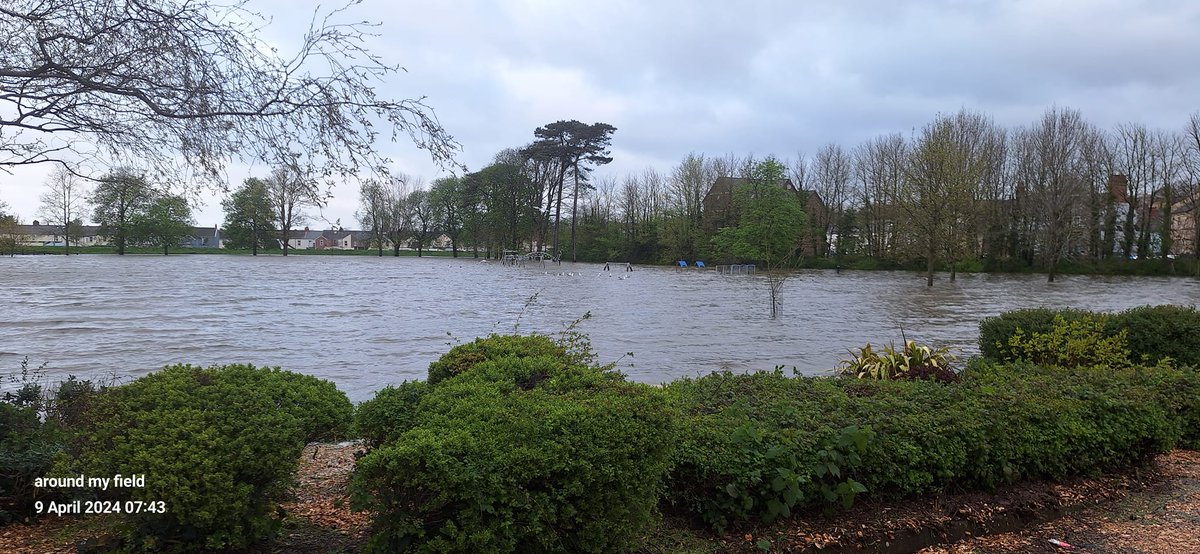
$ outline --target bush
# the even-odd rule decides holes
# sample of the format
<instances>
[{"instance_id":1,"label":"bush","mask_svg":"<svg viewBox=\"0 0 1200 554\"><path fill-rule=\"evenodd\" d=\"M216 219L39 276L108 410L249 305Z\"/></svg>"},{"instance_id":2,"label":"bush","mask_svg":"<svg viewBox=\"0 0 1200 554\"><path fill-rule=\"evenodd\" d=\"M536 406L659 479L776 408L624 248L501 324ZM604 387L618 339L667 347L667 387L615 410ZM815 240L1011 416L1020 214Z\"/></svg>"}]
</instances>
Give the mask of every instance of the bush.
<instances>
[{"instance_id":1,"label":"bush","mask_svg":"<svg viewBox=\"0 0 1200 554\"><path fill-rule=\"evenodd\" d=\"M1191 366L1200 366L1200 312L1194 308L1168 305L1138 307L1112 315L1098 314L1074 309L1054 310L1043 308L1016 310L983 320L980 324L980 351L986 357L993 360L1016 359L1009 341L1021 328L1027 337L1036 333L1049 334L1054 331L1056 316L1062 316L1064 323L1069 323L1088 316L1105 318L1103 337L1115 337L1123 331L1129 332L1127 340L1130 358L1134 362L1154 364L1165 358L1170 358L1178 363Z\"/></svg>"},{"instance_id":2,"label":"bush","mask_svg":"<svg viewBox=\"0 0 1200 554\"><path fill-rule=\"evenodd\" d=\"M1068 322L1059 314L1055 314L1052 330L1045 332L1028 332L1019 328L1008 340L1008 354L1011 360L1025 360L1038 365L1069 368L1092 367L1125 367L1129 365L1130 352L1126 346L1128 331L1123 329L1109 335L1106 330L1107 315L1086 314Z\"/></svg>"},{"instance_id":3,"label":"bush","mask_svg":"<svg viewBox=\"0 0 1200 554\"><path fill-rule=\"evenodd\" d=\"M520 358L546 356L560 359L567 362L576 363L580 361L574 358L565 347L542 335L491 335L485 338L480 338L470 343L455 346L446 354L430 365L428 376L428 385L434 385L451 377L464 373L481 362L513 357Z\"/></svg>"},{"instance_id":4,"label":"bush","mask_svg":"<svg viewBox=\"0 0 1200 554\"><path fill-rule=\"evenodd\" d=\"M128 515L127 546L135 550L193 550L241 547L270 534L276 527L272 503L286 491L306 440L342 434L349 428L351 403L334 385L314 378L270 368L237 365L203 368L186 365L170 366L120 387L112 388L94 400L87 426L81 428L54 470L57 474L99 477L145 475L145 487L93 491L102 498L164 503L165 512Z\"/></svg>"},{"instance_id":5,"label":"bush","mask_svg":"<svg viewBox=\"0 0 1200 554\"><path fill-rule=\"evenodd\" d=\"M980 336L979 341L980 351L983 356L993 360L1002 360L1013 359L1012 353L1009 347L1009 340L1019 329L1029 333L1049 333L1054 329L1055 316L1061 316L1066 321L1072 321L1088 313L1084 311L1072 309L1057 310L1046 308L1030 308L1006 312L994 317L983 318L980 323Z\"/></svg>"},{"instance_id":6,"label":"bush","mask_svg":"<svg viewBox=\"0 0 1200 554\"><path fill-rule=\"evenodd\" d=\"M397 387L389 386L379 390L373 398L360 404L355 414L357 436L365 441L368 448L373 448L396 438L416 426L416 411L420 401L430 389L427 383L419 381L406 381Z\"/></svg>"},{"instance_id":7,"label":"bush","mask_svg":"<svg viewBox=\"0 0 1200 554\"><path fill-rule=\"evenodd\" d=\"M35 498L33 484L35 478L45 475L51 466L54 456L62 447L60 438L54 429L39 422L38 413L33 409L0 401L0 525L31 516L31 508Z\"/></svg>"},{"instance_id":8,"label":"bush","mask_svg":"<svg viewBox=\"0 0 1200 554\"><path fill-rule=\"evenodd\" d=\"M1187 366L1200 366L1200 312L1194 307L1184 307L1169 305L1135 307L1111 316L1107 323L1107 332L1111 335L1123 331L1128 331L1128 345L1133 360L1153 364L1167 357Z\"/></svg>"},{"instance_id":9,"label":"bush","mask_svg":"<svg viewBox=\"0 0 1200 554\"><path fill-rule=\"evenodd\" d=\"M650 524L673 444L673 418L662 393L649 387L625 382L618 374L567 363L556 356L501 357L473 364L473 370L444 380L421 395L411 419L403 396L417 387L387 393L380 405L400 406L408 428L360 459L351 483L354 505L376 512L370 548L375 551L592 552L626 551Z\"/></svg>"},{"instance_id":10,"label":"bush","mask_svg":"<svg viewBox=\"0 0 1200 554\"><path fill-rule=\"evenodd\" d=\"M683 415L681 442L668 483L666 499L674 508L718 528L739 520L773 517L839 500L836 490L862 491L874 497L899 498L954 488L989 488L1023 479L1058 478L1124 467L1181 444L1195 444L1200 414L1200 378L1195 371L1167 367L1113 368L1107 371L1044 368L1026 363L991 363L977 360L961 374L962 383L946 385L932 382L784 377L781 372L736 375L725 373L673 382L667 389ZM844 439L846 430L870 430L856 461ZM841 452L836 475L820 469L832 460L829 453Z\"/></svg>"}]
</instances>

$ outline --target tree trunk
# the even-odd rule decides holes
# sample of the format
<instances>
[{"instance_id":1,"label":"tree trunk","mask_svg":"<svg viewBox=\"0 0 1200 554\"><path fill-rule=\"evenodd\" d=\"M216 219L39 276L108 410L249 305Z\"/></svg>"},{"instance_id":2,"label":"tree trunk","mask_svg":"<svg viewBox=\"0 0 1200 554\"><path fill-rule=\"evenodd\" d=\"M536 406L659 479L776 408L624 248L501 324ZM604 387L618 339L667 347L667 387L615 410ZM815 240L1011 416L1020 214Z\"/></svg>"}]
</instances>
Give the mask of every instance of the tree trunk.
<instances>
[{"instance_id":1,"label":"tree trunk","mask_svg":"<svg viewBox=\"0 0 1200 554\"><path fill-rule=\"evenodd\" d=\"M927 265L926 270L927 284L928 288L933 286L933 278L935 262L935 253L931 242L930 246L927 250Z\"/></svg>"},{"instance_id":2,"label":"tree trunk","mask_svg":"<svg viewBox=\"0 0 1200 554\"><path fill-rule=\"evenodd\" d=\"M577 214L579 182L578 167L578 159L574 165L574 184L572 202L571 242L571 261L576 263L576 236Z\"/></svg>"}]
</instances>

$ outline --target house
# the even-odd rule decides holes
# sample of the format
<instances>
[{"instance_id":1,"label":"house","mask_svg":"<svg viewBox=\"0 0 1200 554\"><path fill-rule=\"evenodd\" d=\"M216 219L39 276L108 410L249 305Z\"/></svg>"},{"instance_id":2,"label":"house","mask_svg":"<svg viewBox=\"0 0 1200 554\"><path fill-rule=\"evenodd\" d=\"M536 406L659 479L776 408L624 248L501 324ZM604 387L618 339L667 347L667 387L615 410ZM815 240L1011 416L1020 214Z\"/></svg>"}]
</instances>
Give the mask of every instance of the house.
<instances>
[{"instance_id":1,"label":"house","mask_svg":"<svg viewBox=\"0 0 1200 554\"><path fill-rule=\"evenodd\" d=\"M302 230L293 230L288 233L287 243L287 247L291 249L311 249L315 248L317 239L321 237L323 233L322 231L316 231L310 230L307 226ZM284 246L281 241L281 248Z\"/></svg>"},{"instance_id":2,"label":"house","mask_svg":"<svg viewBox=\"0 0 1200 554\"><path fill-rule=\"evenodd\" d=\"M222 241L219 226L215 226L211 228L205 227L192 227L189 235L182 240L180 246L196 248L220 248Z\"/></svg>"},{"instance_id":3,"label":"house","mask_svg":"<svg viewBox=\"0 0 1200 554\"><path fill-rule=\"evenodd\" d=\"M327 230L322 232L314 241L313 248L318 249L331 249L350 250L354 248L353 243L353 232L340 230Z\"/></svg>"},{"instance_id":4,"label":"house","mask_svg":"<svg viewBox=\"0 0 1200 554\"><path fill-rule=\"evenodd\" d=\"M1172 254L1179 255L1193 255L1197 253L1196 244L1198 219L1200 219L1200 191L1178 200L1172 204L1171 215Z\"/></svg>"},{"instance_id":5,"label":"house","mask_svg":"<svg viewBox=\"0 0 1200 554\"><path fill-rule=\"evenodd\" d=\"M702 200L703 220L706 231L712 233L723 227L734 225L733 202L734 191L738 185L750 182L747 178L721 177L716 179ZM784 178L779 181L779 186L798 195L802 201L809 220L809 231L802 240L802 251L816 256L821 252L820 245L821 235L828 221L829 211L818 193L814 190L799 190L790 179Z\"/></svg>"},{"instance_id":6,"label":"house","mask_svg":"<svg viewBox=\"0 0 1200 554\"><path fill-rule=\"evenodd\" d=\"M44 225L35 220L31 225L17 225L16 233L20 239L19 244L27 246L64 246L64 240L61 227L54 225ZM73 237L72 246L92 246L109 244L106 238L99 235L99 226L90 225L82 225L77 227L78 231L78 236Z\"/></svg>"}]
</instances>

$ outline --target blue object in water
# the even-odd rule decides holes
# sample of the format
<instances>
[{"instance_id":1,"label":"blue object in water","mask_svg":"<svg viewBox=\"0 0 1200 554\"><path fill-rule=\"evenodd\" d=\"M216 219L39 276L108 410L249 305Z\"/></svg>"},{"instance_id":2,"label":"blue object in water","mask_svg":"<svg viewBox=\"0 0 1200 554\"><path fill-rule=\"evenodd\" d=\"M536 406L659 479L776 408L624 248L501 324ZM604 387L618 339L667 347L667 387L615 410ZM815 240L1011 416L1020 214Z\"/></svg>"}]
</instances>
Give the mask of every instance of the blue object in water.
<instances>
[{"instance_id":1,"label":"blue object in water","mask_svg":"<svg viewBox=\"0 0 1200 554\"><path fill-rule=\"evenodd\" d=\"M696 261L695 264L696 267L701 268L705 267L705 265L703 261Z\"/></svg>"},{"instance_id":2,"label":"blue object in water","mask_svg":"<svg viewBox=\"0 0 1200 554\"><path fill-rule=\"evenodd\" d=\"M687 267L688 265L686 261L684 260L680 260L678 261L679 267Z\"/></svg>"}]
</instances>

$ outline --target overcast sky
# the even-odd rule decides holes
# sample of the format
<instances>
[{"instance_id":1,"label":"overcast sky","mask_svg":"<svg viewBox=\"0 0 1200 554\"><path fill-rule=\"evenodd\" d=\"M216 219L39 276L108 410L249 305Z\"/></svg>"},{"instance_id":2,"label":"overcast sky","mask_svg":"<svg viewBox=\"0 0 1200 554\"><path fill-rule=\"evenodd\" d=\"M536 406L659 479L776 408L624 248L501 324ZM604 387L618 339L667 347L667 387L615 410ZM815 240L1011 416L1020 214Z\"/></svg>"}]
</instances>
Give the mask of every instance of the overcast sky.
<instances>
[{"instance_id":1,"label":"overcast sky","mask_svg":"<svg viewBox=\"0 0 1200 554\"><path fill-rule=\"evenodd\" d=\"M379 21L379 37L371 41L374 52L408 69L380 87L388 97L403 98L425 96L446 129L464 146L459 161L473 171L489 163L497 151L530 143L535 127L564 118L615 125L612 146L613 163L596 172L620 176L652 166L665 172L690 152L794 156L833 141L849 148L880 133L912 133L937 115L965 108L985 112L1006 127L1029 124L1051 105L1078 108L1089 121L1108 129L1127 120L1177 131L1200 105L1200 1L854 1L526 1L496 2L366 0L349 11L345 19ZM283 49L305 30L314 1L249 0L250 7L274 16L266 37ZM45 169L0 174L0 194L27 223L35 217ZM430 180L442 175L426 154L406 143L377 145L395 161L393 169ZM356 228L357 188L339 186L323 217ZM198 225L215 225L222 221L217 193L196 213ZM229 173L234 186L249 173L265 175L267 169L235 167Z\"/></svg>"}]
</instances>

